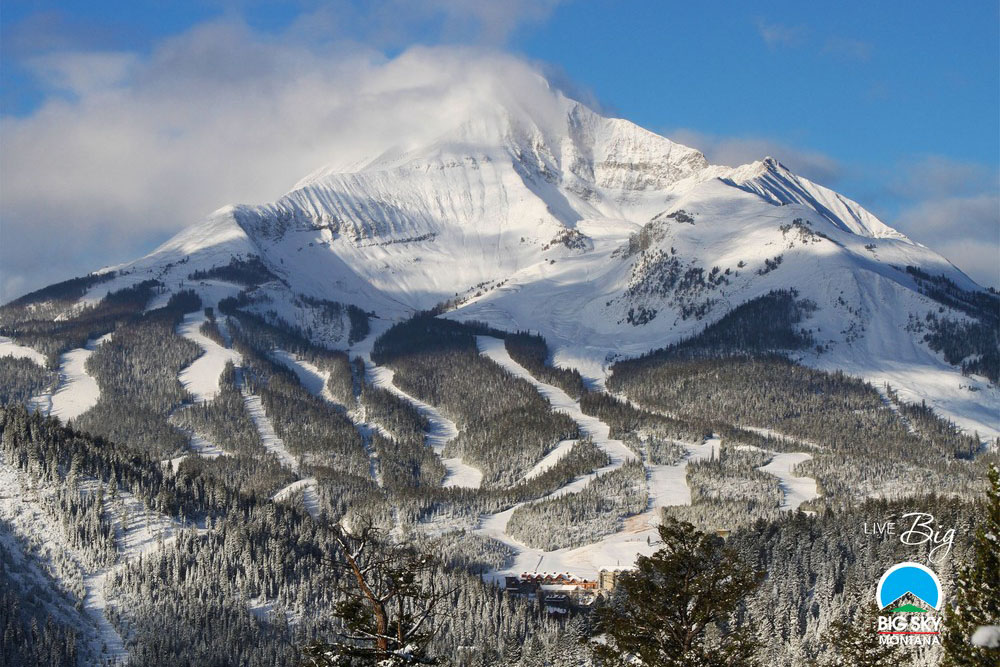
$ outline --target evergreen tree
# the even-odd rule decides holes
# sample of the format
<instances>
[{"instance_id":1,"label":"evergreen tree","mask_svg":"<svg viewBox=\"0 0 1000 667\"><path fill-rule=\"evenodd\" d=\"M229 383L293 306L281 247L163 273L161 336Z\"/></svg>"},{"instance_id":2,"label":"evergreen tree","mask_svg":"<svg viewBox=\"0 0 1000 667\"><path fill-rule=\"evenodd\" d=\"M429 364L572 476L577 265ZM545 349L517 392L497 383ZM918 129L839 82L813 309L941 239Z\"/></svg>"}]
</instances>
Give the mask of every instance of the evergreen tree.
<instances>
[{"instance_id":1,"label":"evergreen tree","mask_svg":"<svg viewBox=\"0 0 1000 667\"><path fill-rule=\"evenodd\" d=\"M945 650L944 666L953 667L1000 665L1000 649L977 646L970 639L979 626L1000 626L1000 470L994 465L989 472L990 488L987 494L984 520L976 531L975 544L970 563L959 569L953 601L945 610L945 628L941 638Z\"/></svg>"},{"instance_id":2,"label":"evergreen tree","mask_svg":"<svg viewBox=\"0 0 1000 667\"><path fill-rule=\"evenodd\" d=\"M896 667L909 663L908 656L897 647L879 644L877 633L879 610L873 601L860 607L852 619L844 616L831 624L824 638L832 648L830 659L825 664L840 667L852 667L856 665L864 665L868 667ZM855 591L857 595L872 598L871 592Z\"/></svg>"},{"instance_id":3,"label":"evergreen tree","mask_svg":"<svg viewBox=\"0 0 1000 667\"><path fill-rule=\"evenodd\" d=\"M690 667L755 664L756 645L746 627L741 627L736 614L744 598L760 585L764 573L752 570L720 538L697 531L692 524L665 517L658 531L664 547L649 557L638 557L635 570L621 575L614 602L597 610L596 630L604 635L603 642L595 642L594 653L600 665L640 665L650 667Z\"/></svg>"}]
</instances>

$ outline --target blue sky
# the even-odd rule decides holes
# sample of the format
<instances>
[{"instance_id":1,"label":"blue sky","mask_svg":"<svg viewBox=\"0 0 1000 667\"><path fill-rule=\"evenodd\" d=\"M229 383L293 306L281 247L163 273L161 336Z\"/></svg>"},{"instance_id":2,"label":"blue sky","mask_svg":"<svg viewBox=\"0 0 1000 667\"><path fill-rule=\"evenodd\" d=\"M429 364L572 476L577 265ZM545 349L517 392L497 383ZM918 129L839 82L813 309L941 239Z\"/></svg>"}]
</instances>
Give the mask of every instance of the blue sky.
<instances>
[{"instance_id":1,"label":"blue sky","mask_svg":"<svg viewBox=\"0 0 1000 667\"><path fill-rule=\"evenodd\" d=\"M513 0L501 4L463 0L378 0L374 2L57 2L6 0L0 19L0 100L3 116L0 135L6 145L38 145L24 138L56 114L95 109L110 89L139 88L158 75L155 64L171 52L187 49L184 62L224 71L219 54L196 37L220 26L239 26L227 32L271 50L286 48L288 58L267 59L265 68L315 55L319 66L333 54L362 53L390 59L416 44L464 44L508 52L532 62L553 80L598 107L703 150L713 162L746 162L770 153L801 173L856 199L891 224L942 253L983 284L1000 285L1000 222L997 175L1000 164L1000 12L996 1L958 3L945 11L940 3L668 2ZM73 208L71 196L85 193L85 180L67 189L65 207L50 203L34 215L18 203L31 198L30 187L8 175L42 161L36 154L4 156L4 189L13 194L0 200L3 237L25 239L0 251L4 300L52 279L83 273L97 265L129 259L189 223L193 211L180 207L170 222L160 212L171 202L133 197L120 208L134 217L104 226ZM64 223L67 247L56 250L57 265L28 272L26 254L35 233L48 237ZM156 223L134 222L135 211L149 210ZM114 149L128 161L128 145ZM210 200L192 196L193 207ZM82 144L104 149L88 137ZM141 160L127 170L143 170ZM59 176L73 182L74 171Z\"/></svg>"}]
</instances>

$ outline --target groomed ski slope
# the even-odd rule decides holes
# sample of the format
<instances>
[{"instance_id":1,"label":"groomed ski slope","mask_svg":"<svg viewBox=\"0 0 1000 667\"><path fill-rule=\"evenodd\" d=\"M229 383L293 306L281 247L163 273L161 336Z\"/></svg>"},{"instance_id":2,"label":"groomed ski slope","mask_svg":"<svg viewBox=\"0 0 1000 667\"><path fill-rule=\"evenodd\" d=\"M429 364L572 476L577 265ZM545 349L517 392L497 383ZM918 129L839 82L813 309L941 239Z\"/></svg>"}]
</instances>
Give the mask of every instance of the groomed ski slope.
<instances>
[{"instance_id":1,"label":"groomed ski slope","mask_svg":"<svg viewBox=\"0 0 1000 667\"><path fill-rule=\"evenodd\" d=\"M204 353L181 371L178 378L182 385L193 397L196 402L207 402L216 397L220 390L219 381L227 363L231 362L238 366L242 359L240 354L234 350L223 346L200 332L201 326L208 321L205 313L200 310L185 315L182 322L178 325L177 333L200 346Z\"/></svg>"},{"instance_id":2,"label":"groomed ski slope","mask_svg":"<svg viewBox=\"0 0 1000 667\"><path fill-rule=\"evenodd\" d=\"M260 397L247 391L241 383L245 407L259 434L263 445L265 449L276 456L280 463L297 475L299 471L299 462L288 450L281 439L277 434L272 423L266 414Z\"/></svg>"},{"instance_id":3,"label":"groomed ski slope","mask_svg":"<svg viewBox=\"0 0 1000 667\"><path fill-rule=\"evenodd\" d=\"M322 370L310 362L300 358L296 355L281 349L274 349L271 354L272 358L294 372L300 383L307 391L315 396L323 398L332 403L337 404L326 387L330 372Z\"/></svg>"},{"instance_id":4,"label":"groomed ski slope","mask_svg":"<svg viewBox=\"0 0 1000 667\"><path fill-rule=\"evenodd\" d=\"M522 503L500 513L483 516L474 533L503 542L515 552L512 562L505 568L490 573L490 577L498 580L507 575L515 575L524 572L570 572L577 576L595 579L602 566L631 565L638 555L649 555L659 548L656 527L659 523L659 508L667 505L690 504L690 491L686 482L686 468L689 462L709 458L719 447L719 439L711 439L699 445L687 446L688 453L684 460L673 466L653 466L658 475L647 474L650 496L650 507L644 512L626 519L622 531L606 536L594 543L577 547L548 551L530 547L507 533L507 525L513 513ZM581 490L594 476L586 475L542 498L542 500Z\"/></svg>"},{"instance_id":5,"label":"groomed ski slope","mask_svg":"<svg viewBox=\"0 0 1000 667\"><path fill-rule=\"evenodd\" d=\"M793 474L793 467L813 457L808 453L796 452L794 453L779 453L767 464L758 469L778 478L780 487L784 495L784 499L780 507L781 510L795 510L804 502L812 500L819 496L816 480L810 477L800 477Z\"/></svg>"},{"instance_id":6,"label":"groomed ski slope","mask_svg":"<svg viewBox=\"0 0 1000 667\"><path fill-rule=\"evenodd\" d=\"M366 380L373 385L389 391L413 405L416 410L427 419L429 426L424 442L440 457L447 442L456 437L459 432L455 423L442 415L438 409L414 397L400 389L393 382L394 370L373 363L369 354L365 352L362 356L365 366ZM452 487L479 488L482 482L482 471L463 462L461 458L440 458L447 471L443 486Z\"/></svg>"},{"instance_id":7,"label":"groomed ski slope","mask_svg":"<svg viewBox=\"0 0 1000 667\"><path fill-rule=\"evenodd\" d=\"M633 563L637 555L656 551L658 538L655 529L659 522L659 511L661 507L691 504L691 493L685 476L688 463L719 457L721 440L714 436L699 445L683 444L688 454L676 465L646 465L649 505L646 511L625 520L623 529L592 544L548 552L530 547L507 533L507 525L517 506L496 514L483 516L474 532L501 541L515 551L515 558L507 568L493 573L494 577L528 571L571 572L579 576L596 577L598 570L604 566ZM578 423L582 433L588 436L611 457L612 463L599 471L603 473L621 466L627 460L636 458L636 454L620 441L609 438L610 427L599 419L583 413L578 403L557 387L541 382L510 357L503 340L488 336L476 336L479 352L497 363L508 372L533 384L555 409L568 415ZM792 475L794 466L812 457L804 453L779 453L762 470L777 477L784 495L780 510L794 510L802 503L818 496L815 479ZM527 474L532 476L549 467L570 450L575 441L563 441ZM592 474L579 477L541 500L580 491L594 478Z\"/></svg>"},{"instance_id":8,"label":"groomed ski slope","mask_svg":"<svg viewBox=\"0 0 1000 667\"><path fill-rule=\"evenodd\" d=\"M46 359L44 355L32 348L15 343L10 337L0 336L0 357L28 358L35 363L43 367L46 367Z\"/></svg>"},{"instance_id":9,"label":"groomed ski slope","mask_svg":"<svg viewBox=\"0 0 1000 667\"><path fill-rule=\"evenodd\" d=\"M60 359L59 381L50 403L49 414L58 417L64 422L77 417L96 405L100 397L100 389L96 379L87 372L86 363L97 347L111 338L112 334L107 334L99 338L88 341L84 348L73 349L63 354Z\"/></svg>"},{"instance_id":10,"label":"groomed ski slope","mask_svg":"<svg viewBox=\"0 0 1000 667\"><path fill-rule=\"evenodd\" d=\"M675 466L655 466L646 470L651 503L647 511L627 519L622 531L608 536L593 544L547 552L527 545L507 533L507 525L513 513L521 504L499 513L483 516L474 532L497 540L512 548L516 555L509 567L491 574L496 578L528 571L569 571L579 576L596 578L598 570L603 566L633 563L638 554L651 554L655 549L656 537L655 527L659 522L657 508L672 504L690 504L690 493L684 476L688 461L709 457L720 445L716 438L701 445L689 447L689 455ZM610 464L593 473L579 477L541 500L581 491L598 473L603 474L639 457L619 440L610 439L610 426L597 418L583 413L578 403L557 387L541 382L510 357L503 340L488 336L476 336L478 351L513 375L529 382L551 403L552 409L566 414L576 421L583 435L591 437L596 445L609 455ZM563 441L528 473L535 474L540 466L550 466L571 447L574 441Z\"/></svg>"}]
</instances>

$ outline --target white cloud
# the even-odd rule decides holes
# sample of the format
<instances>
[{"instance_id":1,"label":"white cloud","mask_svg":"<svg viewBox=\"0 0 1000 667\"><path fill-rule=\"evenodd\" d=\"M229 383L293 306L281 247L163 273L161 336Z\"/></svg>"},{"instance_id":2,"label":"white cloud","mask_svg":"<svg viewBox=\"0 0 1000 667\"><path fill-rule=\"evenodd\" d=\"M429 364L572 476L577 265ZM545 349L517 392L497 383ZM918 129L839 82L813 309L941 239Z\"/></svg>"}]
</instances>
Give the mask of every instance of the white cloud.
<instances>
[{"instance_id":1,"label":"white cloud","mask_svg":"<svg viewBox=\"0 0 1000 667\"><path fill-rule=\"evenodd\" d=\"M792 26L776 23L769 22L762 19L757 19L756 26L759 34L769 48L799 46L805 43L808 32L805 26Z\"/></svg>"},{"instance_id":2,"label":"white cloud","mask_svg":"<svg viewBox=\"0 0 1000 667\"><path fill-rule=\"evenodd\" d=\"M980 164L958 161L941 156L929 155L905 163L897 171L895 176L890 182L890 188L901 196L910 198L947 197L970 195L986 191L996 191L1000 186L1000 175L997 171Z\"/></svg>"},{"instance_id":3,"label":"white cloud","mask_svg":"<svg viewBox=\"0 0 1000 667\"><path fill-rule=\"evenodd\" d=\"M43 88L51 92L80 95L111 88L125 81L140 60L134 54L117 52L72 52L71 53L45 54L31 57L26 61L29 68L39 81Z\"/></svg>"},{"instance_id":4,"label":"white cloud","mask_svg":"<svg viewBox=\"0 0 1000 667\"><path fill-rule=\"evenodd\" d=\"M931 155L911 160L899 167L887 185L887 193L903 203L893 223L902 232L942 254L982 285L1000 287L1000 176L1000 171L980 164L959 161L940 156Z\"/></svg>"},{"instance_id":5,"label":"white cloud","mask_svg":"<svg viewBox=\"0 0 1000 667\"><path fill-rule=\"evenodd\" d=\"M927 199L908 207L901 211L895 224L902 231L915 240L924 244L945 256L981 285L1000 287L1000 196L994 191L965 197L946 197Z\"/></svg>"},{"instance_id":6,"label":"white cloud","mask_svg":"<svg viewBox=\"0 0 1000 667\"><path fill-rule=\"evenodd\" d=\"M416 47L391 60L371 50L298 40L299 33L279 39L259 35L240 22L226 21L203 25L160 44L149 57L99 55L81 62L79 53L46 56L44 70L50 84L73 93L69 99L54 97L27 118L3 117L0 132L4 151L0 162L3 301L31 288L132 257L226 203L269 201L281 195L303 176L326 164L347 164L383 152L392 140L403 144L429 141L501 90L514 103L543 105L553 97L543 77L526 62L497 52L463 47Z\"/></svg>"}]
</instances>

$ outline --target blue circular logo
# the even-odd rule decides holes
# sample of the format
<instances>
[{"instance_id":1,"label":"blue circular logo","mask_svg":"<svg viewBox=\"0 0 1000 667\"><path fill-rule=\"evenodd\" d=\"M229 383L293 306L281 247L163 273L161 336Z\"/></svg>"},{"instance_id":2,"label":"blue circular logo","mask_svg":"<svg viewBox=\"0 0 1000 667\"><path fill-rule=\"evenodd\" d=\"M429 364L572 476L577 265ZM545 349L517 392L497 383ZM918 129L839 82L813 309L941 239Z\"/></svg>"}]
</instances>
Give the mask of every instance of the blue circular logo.
<instances>
[{"instance_id":1,"label":"blue circular logo","mask_svg":"<svg viewBox=\"0 0 1000 667\"><path fill-rule=\"evenodd\" d=\"M936 574L924 565L914 562L905 562L894 565L881 576L876 592L876 600L882 610L905 595L910 594L923 603L936 610L940 608L943 598L940 582Z\"/></svg>"}]
</instances>

